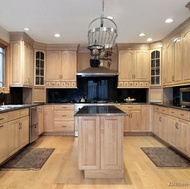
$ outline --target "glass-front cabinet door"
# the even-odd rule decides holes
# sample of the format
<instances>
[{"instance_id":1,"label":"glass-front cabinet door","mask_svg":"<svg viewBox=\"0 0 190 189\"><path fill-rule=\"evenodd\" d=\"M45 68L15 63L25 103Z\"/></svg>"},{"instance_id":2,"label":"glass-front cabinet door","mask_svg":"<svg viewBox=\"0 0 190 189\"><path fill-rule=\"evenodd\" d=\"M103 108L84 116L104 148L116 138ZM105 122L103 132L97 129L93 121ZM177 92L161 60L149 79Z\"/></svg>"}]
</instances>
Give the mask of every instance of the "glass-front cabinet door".
<instances>
[{"instance_id":1,"label":"glass-front cabinet door","mask_svg":"<svg viewBox=\"0 0 190 189\"><path fill-rule=\"evenodd\" d=\"M38 86L44 86L44 78L45 76L44 72L45 68L44 70L45 62L45 52L43 51L35 51L35 85Z\"/></svg>"},{"instance_id":2,"label":"glass-front cabinet door","mask_svg":"<svg viewBox=\"0 0 190 189\"><path fill-rule=\"evenodd\" d=\"M161 83L160 79L161 77L160 78L161 68L161 64L160 60L161 60L160 56L160 52L159 50L155 50L151 52L151 85L160 85Z\"/></svg>"}]
</instances>

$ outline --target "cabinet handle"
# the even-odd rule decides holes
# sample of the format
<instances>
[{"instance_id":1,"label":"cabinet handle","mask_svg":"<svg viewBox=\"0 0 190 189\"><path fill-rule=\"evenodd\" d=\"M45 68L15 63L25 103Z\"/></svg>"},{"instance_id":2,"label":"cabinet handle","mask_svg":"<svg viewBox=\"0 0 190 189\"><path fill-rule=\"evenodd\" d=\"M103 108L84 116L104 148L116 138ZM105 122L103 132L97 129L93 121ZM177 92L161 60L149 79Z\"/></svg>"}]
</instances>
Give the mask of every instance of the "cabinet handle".
<instances>
[{"instance_id":1,"label":"cabinet handle","mask_svg":"<svg viewBox=\"0 0 190 189\"><path fill-rule=\"evenodd\" d=\"M0 125L0 128L4 127L4 125Z\"/></svg>"},{"instance_id":2,"label":"cabinet handle","mask_svg":"<svg viewBox=\"0 0 190 189\"><path fill-rule=\"evenodd\" d=\"M131 119L132 117L132 112L131 114Z\"/></svg>"},{"instance_id":3,"label":"cabinet handle","mask_svg":"<svg viewBox=\"0 0 190 189\"><path fill-rule=\"evenodd\" d=\"M62 117L66 117L68 115L62 115Z\"/></svg>"},{"instance_id":4,"label":"cabinet handle","mask_svg":"<svg viewBox=\"0 0 190 189\"><path fill-rule=\"evenodd\" d=\"M184 116L184 114L179 114L182 116Z\"/></svg>"},{"instance_id":5,"label":"cabinet handle","mask_svg":"<svg viewBox=\"0 0 190 189\"><path fill-rule=\"evenodd\" d=\"M159 121L161 122L161 117L159 117Z\"/></svg>"},{"instance_id":6,"label":"cabinet handle","mask_svg":"<svg viewBox=\"0 0 190 189\"><path fill-rule=\"evenodd\" d=\"M4 120L4 118L0 118L0 120Z\"/></svg>"},{"instance_id":7,"label":"cabinet handle","mask_svg":"<svg viewBox=\"0 0 190 189\"><path fill-rule=\"evenodd\" d=\"M62 127L68 127L64 125L63 125Z\"/></svg>"},{"instance_id":8,"label":"cabinet handle","mask_svg":"<svg viewBox=\"0 0 190 189\"><path fill-rule=\"evenodd\" d=\"M176 129L178 129L178 125L177 121L175 125Z\"/></svg>"},{"instance_id":9,"label":"cabinet handle","mask_svg":"<svg viewBox=\"0 0 190 189\"><path fill-rule=\"evenodd\" d=\"M174 115L174 112L170 112L173 113Z\"/></svg>"}]
</instances>

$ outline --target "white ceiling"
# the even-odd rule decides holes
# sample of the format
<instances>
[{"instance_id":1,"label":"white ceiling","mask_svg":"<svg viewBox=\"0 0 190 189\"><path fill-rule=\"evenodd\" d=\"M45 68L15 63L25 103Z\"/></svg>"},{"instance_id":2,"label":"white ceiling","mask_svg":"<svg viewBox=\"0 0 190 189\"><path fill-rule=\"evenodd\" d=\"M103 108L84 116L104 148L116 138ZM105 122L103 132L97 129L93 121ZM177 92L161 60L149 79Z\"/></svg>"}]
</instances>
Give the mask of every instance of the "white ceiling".
<instances>
[{"instance_id":1,"label":"white ceiling","mask_svg":"<svg viewBox=\"0 0 190 189\"><path fill-rule=\"evenodd\" d=\"M23 27L28 27L32 30L26 33L37 42L49 44L59 44L72 43L87 44L87 36L88 26L92 20L100 16L102 12L102 0L27 0L0 0L0 26L9 32L12 31L23 31ZM153 41L158 41L162 39L190 16L190 10L184 6L190 1L188 0L104 0L104 16L113 16L118 28L118 38L116 39L116 43L144 43L148 37L152 37ZM173 18L174 22L168 25L164 22L166 18ZM140 37L137 35L141 32L147 33L145 37ZM62 36L59 38L55 38L53 34L58 33Z\"/></svg>"}]
</instances>

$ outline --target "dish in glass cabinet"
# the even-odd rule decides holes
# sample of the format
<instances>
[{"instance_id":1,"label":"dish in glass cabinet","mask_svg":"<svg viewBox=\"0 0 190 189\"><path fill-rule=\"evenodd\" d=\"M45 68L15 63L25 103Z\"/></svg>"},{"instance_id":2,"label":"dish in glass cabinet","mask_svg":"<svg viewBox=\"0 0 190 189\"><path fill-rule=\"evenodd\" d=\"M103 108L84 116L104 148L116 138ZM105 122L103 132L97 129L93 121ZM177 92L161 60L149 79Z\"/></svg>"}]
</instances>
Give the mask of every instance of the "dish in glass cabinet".
<instances>
[{"instance_id":1,"label":"dish in glass cabinet","mask_svg":"<svg viewBox=\"0 0 190 189\"><path fill-rule=\"evenodd\" d=\"M134 102L136 99L128 97L124 99L125 102L130 103Z\"/></svg>"}]
</instances>

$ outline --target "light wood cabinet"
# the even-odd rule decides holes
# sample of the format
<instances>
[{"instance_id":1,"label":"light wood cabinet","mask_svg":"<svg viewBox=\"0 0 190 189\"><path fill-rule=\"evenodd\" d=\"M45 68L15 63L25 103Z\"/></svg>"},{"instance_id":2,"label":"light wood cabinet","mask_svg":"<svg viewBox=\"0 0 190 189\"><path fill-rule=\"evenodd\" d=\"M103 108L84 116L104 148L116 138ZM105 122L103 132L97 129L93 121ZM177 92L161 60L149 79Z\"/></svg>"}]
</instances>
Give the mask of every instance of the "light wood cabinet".
<instances>
[{"instance_id":1,"label":"light wood cabinet","mask_svg":"<svg viewBox=\"0 0 190 189\"><path fill-rule=\"evenodd\" d=\"M39 50L35 50L34 53L34 85L37 86L44 86L45 84L45 61L46 55L45 51Z\"/></svg>"},{"instance_id":2,"label":"light wood cabinet","mask_svg":"<svg viewBox=\"0 0 190 189\"><path fill-rule=\"evenodd\" d=\"M133 88L133 87L137 88L142 87L144 88L149 87L149 69L150 71L149 64L150 66L149 59L149 50L121 50L119 51L118 60L119 58L118 65L119 76L118 79L118 88Z\"/></svg>"},{"instance_id":3,"label":"light wood cabinet","mask_svg":"<svg viewBox=\"0 0 190 189\"><path fill-rule=\"evenodd\" d=\"M18 151L20 149L29 143L29 112L28 108L25 109L17 110L9 112L8 113L7 133L8 143L7 149L8 151L8 157L12 155Z\"/></svg>"},{"instance_id":4,"label":"light wood cabinet","mask_svg":"<svg viewBox=\"0 0 190 189\"><path fill-rule=\"evenodd\" d=\"M8 141L7 136L7 119L8 115L7 113L3 113L1 114L0 115L0 163L2 163L7 157L7 145Z\"/></svg>"},{"instance_id":5,"label":"light wood cabinet","mask_svg":"<svg viewBox=\"0 0 190 189\"><path fill-rule=\"evenodd\" d=\"M54 131L71 132L73 135L74 133L74 105L54 105Z\"/></svg>"},{"instance_id":6,"label":"light wood cabinet","mask_svg":"<svg viewBox=\"0 0 190 189\"><path fill-rule=\"evenodd\" d=\"M159 106L155 106L153 112L154 125L153 129L153 133L159 137L163 140L167 142L168 140L168 128L167 124L168 126L167 118L168 112L168 108L166 107Z\"/></svg>"},{"instance_id":7,"label":"light wood cabinet","mask_svg":"<svg viewBox=\"0 0 190 189\"><path fill-rule=\"evenodd\" d=\"M11 52L10 71L10 86L33 86L33 48L24 41L11 41L10 44L11 48Z\"/></svg>"},{"instance_id":8,"label":"light wood cabinet","mask_svg":"<svg viewBox=\"0 0 190 189\"><path fill-rule=\"evenodd\" d=\"M38 109L38 121L39 131L39 135L41 135L43 133L44 129L44 119L43 121L44 115L44 106L42 105L37 107Z\"/></svg>"},{"instance_id":9,"label":"light wood cabinet","mask_svg":"<svg viewBox=\"0 0 190 189\"><path fill-rule=\"evenodd\" d=\"M189 150L190 144L189 146L190 140L189 134L190 132L190 122L183 120L170 116L168 118L168 142L177 149L183 153L188 156L190 156L190 148Z\"/></svg>"},{"instance_id":10,"label":"light wood cabinet","mask_svg":"<svg viewBox=\"0 0 190 189\"><path fill-rule=\"evenodd\" d=\"M77 60L77 56L76 51L47 51L47 56L46 75L46 87L53 88L51 87L66 88L76 88L76 78Z\"/></svg>"},{"instance_id":11,"label":"light wood cabinet","mask_svg":"<svg viewBox=\"0 0 190 189\"><path fill-rule=\"evenodd\" d=\"M152 119L152 106L150 105L142 105L141 114L141 125L140 123L141 127L141 132L151 132L152 130L152 122L153 124Z\"/></svg>"},{"instance_id":12,"label":"light wood cabinet","mask_svg":"<svg viewBox=\"0 0 190 189\"><path fill-rule=\"evenodd\" d=\"M81 116L77 117L79 124L79 136L78 138L79 142L78 159L79 165L79 169L84 170L84 174L85 178L123 178L123 116Z\"/></svg>"},{"instance_id":13,"label":"light wood cabinet","mask_svg":"<svg viewBox=\"0 0 190 189\"><path fill-rule=\"evenodd\" d=\"M142 122L141 115L141 105L131 105L133 104L129 105L124 104L116 107L120 108L123 111L127 113L129 115L125 116L124 121L124 132L140 132L141 130L141 120Z\"/></svg>"},{"instance_id":14,"label":"light wood cabinet","mask_svg":"<svg viewBox=\"0 0 190 189\"><path fill-rule=\"evenodd\" d=\"M189 31L185 32L185 34L183 34L182 39L182 57L183 67L182 65L183 73L183 82L186 82L184 83L190 82L190 52L189 54L190 50L190 28Z\"/></svg>"},{"instance_id":15,"label":"light wood cabinet","mask_svg":"<svg viewBox=\"0 0 190 189\"><path fill-rule=\"evenodd\" d=\"M53 132L54 130L54 122L53 124L54 118L53 109L53 105L44 105L44 132Z\"/></svg>"}]
</instances>

